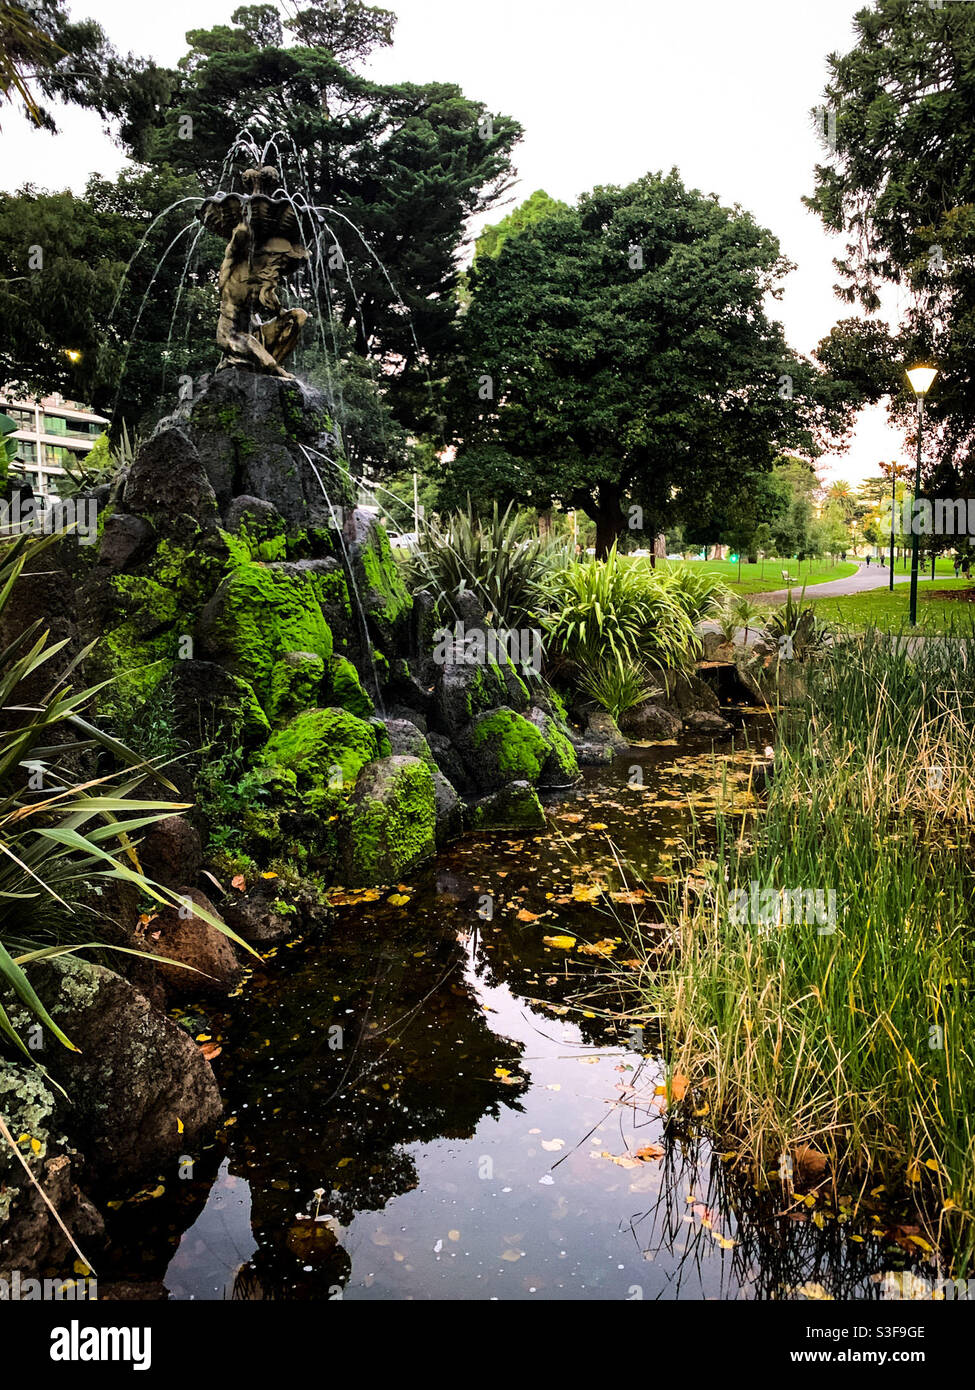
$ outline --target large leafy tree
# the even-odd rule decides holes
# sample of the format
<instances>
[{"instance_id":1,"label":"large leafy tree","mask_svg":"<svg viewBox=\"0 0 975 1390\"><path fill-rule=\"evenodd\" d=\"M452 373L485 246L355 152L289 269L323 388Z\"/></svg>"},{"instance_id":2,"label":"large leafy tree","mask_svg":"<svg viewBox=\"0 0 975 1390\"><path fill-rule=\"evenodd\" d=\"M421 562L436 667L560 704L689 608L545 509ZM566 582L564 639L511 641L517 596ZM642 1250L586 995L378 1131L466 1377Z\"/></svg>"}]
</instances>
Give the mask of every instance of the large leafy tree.
<instances>
[{"instance_id":1,"label":"large leafy tree","mask_svg":"<svg viewBox=\"0 0 975 1390\"><path fill-rule=\"evenodd\" d=\"M360 354L376 358L404 424L432 426L432 388L453 349L459 255L468 218L491 207L511 178L510 153L521 132L515 120L492 114L451 83L381 85L346 66L391 37L393 15L349 0L340 5L318 0L283 27L273 6L247 6L235 11L231 24L188 34L189 52L169 76L169 97L126 127L132 156L149 165L196 178L205 191L232 185L234 170L260 159L277 164L292 195L320 211L304 219L307 238L316 245L313 270L298 287L324 320L334 314Z\"/></svg>"},{"instance_id":2,"label":"large leafy tree","mask_svg":"<svg viewBox=\"0 0 975 1390\"><path fill-rule=\"evenodd\" d=\"M65 0L0 0L0 99L20 98L33 123L54 132L57 128L53 113L43 102L54 100L95 110L110 123L117 124L124 112L130 118L164 100L168 83L154 63L120 55L94 20L71 18Z\"/></svg>"},{"instance_id":3,"label":"large leafy tree","mask_svg":"<svg viewBox=\"0 0 975 1390\"><path fill-rule=\"evenodd\" d=\"M846 235L846 253L837 260L840 296L873 312L880 307L883 285L901 286L904 309L901 322L889 334L881 324L845 322L824 346L827 356L858 360L865 385L876 399L888 394L893 417L906 422L913 416L913 400L904 387L903 366L933 354L942 374L929 402L931 453L929 479L940 476L943 485L975 482L972 452L975 430L975 173L971 153L975 139L975 6L955 2L937 6L905 0L877 0L854 17L856 42L848 53L831 55L824 105L831 116L818 118L835 139L816 171L815 193L807 200L831 231Z\"/></svg>"},{"instance_id":4,"label":"large leafy tree","mask_svg":"<svg viewBox=\"0 0 975 1390\"><path fill-rule=\"evenodd\" d=\"M647 176L626 188L604 187L508 236L497 257L480 257L471 274L473 297L464 325L464 370L459 374L458 433L460 448L452 476L457 494L516 497L543 510L554 500L585 512L597 525L597 550L603 554L635 517L648 537L687 516L701 517L745 473L766 470L787 446L813 455L823 432L841 432L849 425L850 390L796 355L764 308L789 267L774 237L743 211L686 188L675 172Z\"/></svg>"}]
</instances>

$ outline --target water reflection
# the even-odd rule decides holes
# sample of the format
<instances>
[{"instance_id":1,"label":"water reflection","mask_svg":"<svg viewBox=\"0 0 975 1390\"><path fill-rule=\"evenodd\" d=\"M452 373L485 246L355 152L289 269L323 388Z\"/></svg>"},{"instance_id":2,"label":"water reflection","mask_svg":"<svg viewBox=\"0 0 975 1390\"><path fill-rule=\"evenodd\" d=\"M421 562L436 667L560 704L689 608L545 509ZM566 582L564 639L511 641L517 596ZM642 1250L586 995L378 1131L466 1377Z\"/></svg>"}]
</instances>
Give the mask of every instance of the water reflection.
<instances>
[{"instance_id":1,"label":"water reflection","mask_svg":"<svg viewBox=\"0 0 975 1390\"><path fill-rule=\"evenodd\" d=\"M621 937L620 918L635 913L652 926L653 900L631 905L622 857L634 862L647 883L681 864L691 816L704 817L705 793L713 781L708 747L697 764L658 747L596 772L551 807L553 834L464 841L451 849L408 891L342 907L320 943L277 952L226 1023L224 1051L217 1065L229 1112L225 1156L215 1178L201 1171L186 1193L121 1210L112 1257L117 1278L161 1278L173 1298L668 1299L672 1298L877 1297L877 1273L892 1266L876 1240L853 1241L834 1221L820 1228L777 1191L759 1194L700 1138L669 1119L655 1090L662 1077L651 1039L635 1038L622 1012L618 985L585 1008L604 961L559 939L594 944ZM588 895L594 881L617 895L618 903ZM748 757L728 764L729 778L742 777ZM144 1255L137 1272L125 1250Z\"/></svg>"}]
</instances>

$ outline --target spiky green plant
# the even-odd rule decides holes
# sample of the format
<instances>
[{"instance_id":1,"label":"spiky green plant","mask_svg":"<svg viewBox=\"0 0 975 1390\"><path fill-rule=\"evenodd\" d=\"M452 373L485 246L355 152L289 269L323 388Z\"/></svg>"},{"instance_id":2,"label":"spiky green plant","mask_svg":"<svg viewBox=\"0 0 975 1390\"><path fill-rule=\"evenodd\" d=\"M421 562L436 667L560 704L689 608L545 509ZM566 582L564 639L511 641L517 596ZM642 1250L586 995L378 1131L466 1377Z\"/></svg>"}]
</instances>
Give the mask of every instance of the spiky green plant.
<instances>
[{"instance_id":1,"label":"spiky green plant","mask_svg":"<svg viewBox=\"0 0 975 1390\"><path fill-rule=\"evenodd\" d=\"M641 662L610 656L599 662L593 667L580 673L578 683L583 692L612 715L617 724L626 712L647 702L650 698L654 685L651 675Z\"/></svg>"},{"instance_id":2,"label":"spiky green plant","mask_svg":"<svg viewBox=\"0 0 975 1390\"><path fill-rule=\"evenodd\" d=\"M30 985L25 969L33 962L66 951L100 947L98 914L90 904L92 886L103 880L129 882L160 905L179 905L176 893L155 884L142 873L136 849L138 833L171 814L188 808L182 802L139 799L136 792L150 776L175 790L162 775L86 716L100 687L75 689L71 682L95 644L78 651L39 696L22 696L27 681L35 687L46 666L65 649L66 641L53 642L39 620L15 637L0 655L0 985L10 990L65 1046L72 1047ZM5 608L26 564L59 538L50 536L39 542L23 535L0 549L0 615ZM116 763L118 770L80 780L77 770L95 749ZM0 1004L0 1032L31 1061L36 1060L18 1036L5 1009ZM219 919L197 908L196 913L244 946Z\"/></svg>"},{"instance_id":3,"label":"spiky green plant","mask_svg":"<svg viewBox=\"0 0 975 1390\"><path fill-rule=\"evenodd\" d=\"M549 543L530 533L527 520L510 505L502 513L496 503L488 520L478 517L470 507L444 518L433 516L423 523L416 548L408 561L411 579L417 590L433 594L441 620L453 620L455 599L466 592L473 593L486 610L489 622L515 629L533 620L540 594Z\"/></svg>"},{"instance_id":4,"label":"spiky green plant","mask_svg":"<svg viewBox=\"0 0 975 1390\"><path fill-rule=\"evenodd\" d=\"M661 566L648 570L654 582L678 600L691 620L695 625L717 613L731 592L721 576L700 566L685 564L674 564L665 568Z\"/></svg>"},{"instance_id":5,"label":"spiky green plant","mask_svg":"<svg viewBox=\"0 0 975 1390\"><path fill-rule=\"evenodd\" d=\"M610 659L623 663L642 663L653 668L682 667L698 647L693 623L681 601L655 580L651 568L623 560L613 548L605 559L571 563L550 575L546 586L544 626L550 655L585 669Z\"/></svg>"}]
</instances>

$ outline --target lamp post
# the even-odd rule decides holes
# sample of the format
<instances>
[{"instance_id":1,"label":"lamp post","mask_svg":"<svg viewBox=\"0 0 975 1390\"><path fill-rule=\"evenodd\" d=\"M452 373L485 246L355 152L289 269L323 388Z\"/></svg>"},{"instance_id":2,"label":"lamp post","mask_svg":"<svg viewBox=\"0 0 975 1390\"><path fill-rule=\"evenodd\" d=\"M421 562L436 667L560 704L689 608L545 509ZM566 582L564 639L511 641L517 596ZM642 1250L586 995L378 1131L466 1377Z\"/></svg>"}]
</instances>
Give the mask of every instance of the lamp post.
<instances>
[{"instance_id":1,"label":"lamp post","mask_svg":"<svg viewBox=\"0 0 975 1390\"><path fill-rule=\"evenodd\" d=\"M915 508L912 517L912 553L910 591L910 606L909 621L912 628L917 624L917 594L919 563L919 538L916 522L916 504L918 500L921 485L922 443L924 416L924 399L931 387L937 375L937 369L923 365L919 365L906 372L917 401L917 454L914 493Z\"/></svg>"}]
</instances>

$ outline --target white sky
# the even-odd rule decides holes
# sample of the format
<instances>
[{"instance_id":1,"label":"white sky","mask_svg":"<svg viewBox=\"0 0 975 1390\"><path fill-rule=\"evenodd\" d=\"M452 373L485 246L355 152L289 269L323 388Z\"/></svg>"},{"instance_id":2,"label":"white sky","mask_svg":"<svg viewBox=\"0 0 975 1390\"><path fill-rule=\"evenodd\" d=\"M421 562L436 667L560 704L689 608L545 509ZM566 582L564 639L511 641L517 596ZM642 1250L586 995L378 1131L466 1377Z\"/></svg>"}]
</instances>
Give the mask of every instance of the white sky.
<instances>
[{"instance_id":1,"label":"white sky","mask_svg":"<svg viewBox=\"0 0 975 1390\"><path fill-rule=\"evenodd\" d=\"M823 157L808 112L821 100L827 53L851 47L853 15L863 0L597 0L377 0L400 16L393 48L374 55L368 70L382 80L458 82L468 95L520 120L527 133L514 158L520 175L515 202L541 187L566 202L599 183L627 183L648 171L678 167L686 183L746 207L779 237L784 253L797 265L776 312L794 348L808 354L836 321L854 312L834 297L832 259L843 247L800 202L812 189L814 164ZM0 140L0 185L9 190L31 181L41 187L81 190L90 171L110 175L123 165L121 157L90 114L67 109L57 138L31 130L8 106L3 113ZM238 0L169 0L163 5L131 0L74 0L72 13L97 18L116 45L171 65L185 50L185 30L228 22ZM888 428L883 410L864 411L848 454L820 466L823 474L857 480L876 473L877 460L906 456L902 435Z\"/></svg>"}]
</instances>

